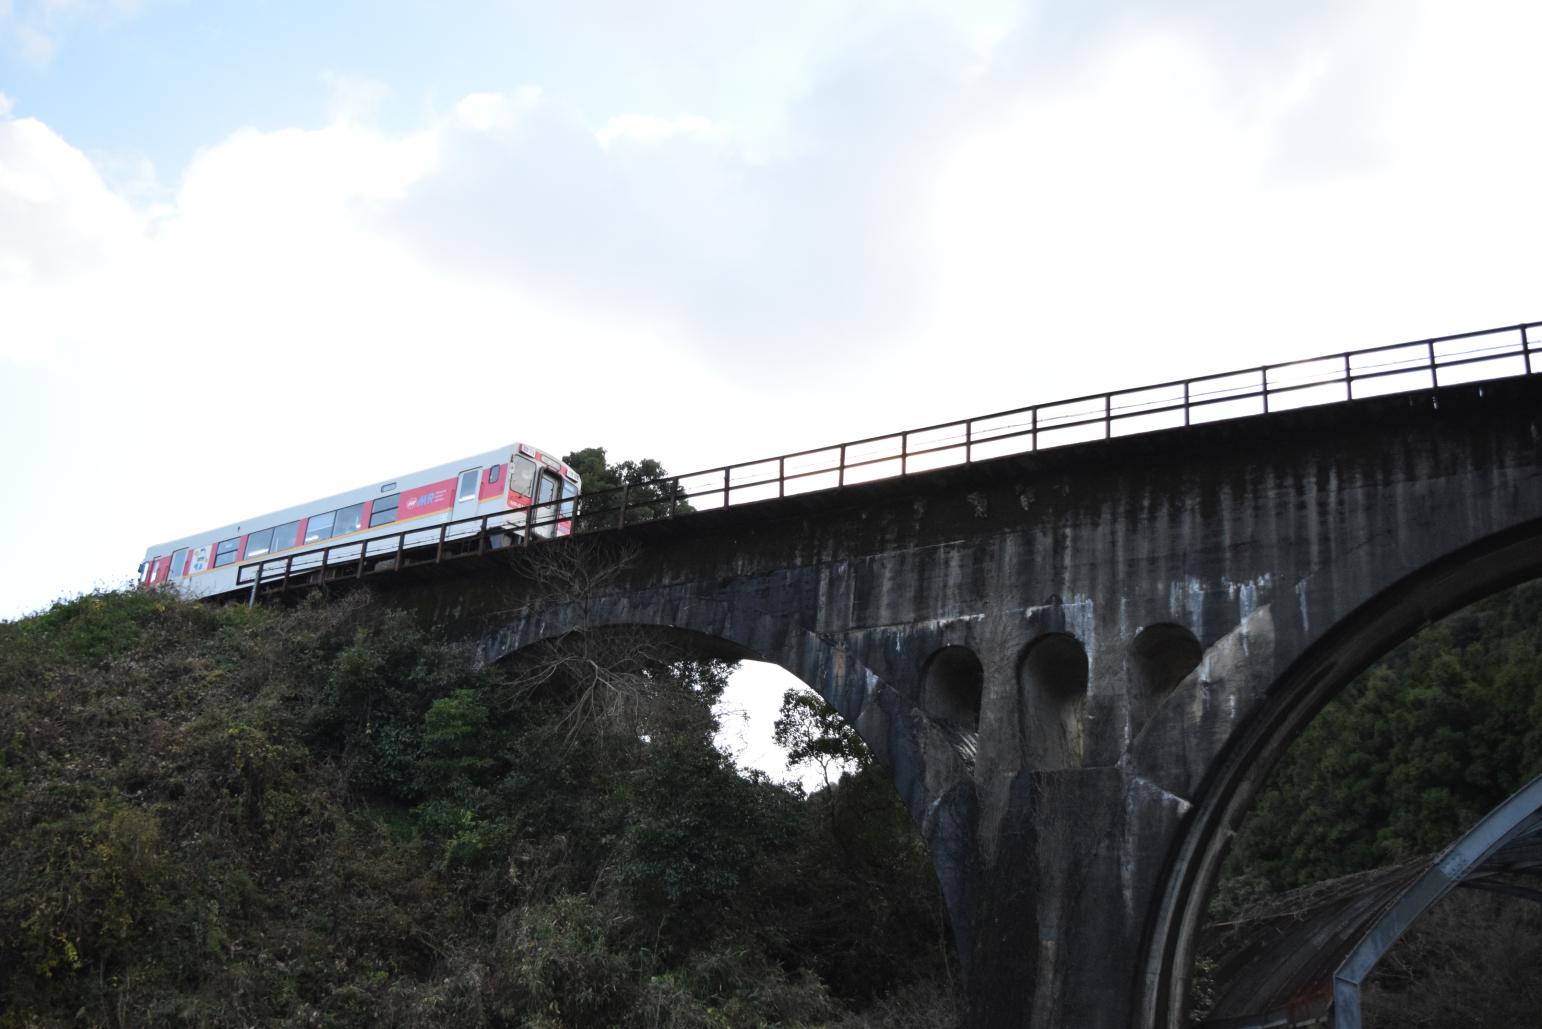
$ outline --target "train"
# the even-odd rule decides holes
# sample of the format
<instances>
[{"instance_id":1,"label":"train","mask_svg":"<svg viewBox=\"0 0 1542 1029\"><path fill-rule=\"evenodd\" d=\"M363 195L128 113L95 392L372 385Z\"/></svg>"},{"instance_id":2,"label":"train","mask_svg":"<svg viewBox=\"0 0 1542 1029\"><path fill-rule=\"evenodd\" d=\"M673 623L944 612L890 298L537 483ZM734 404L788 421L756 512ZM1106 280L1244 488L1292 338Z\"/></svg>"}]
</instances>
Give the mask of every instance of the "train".
<instances>
[{"instance_id":1,"label":"train","mask_svg":"<svg viewBox=\"0 0 1542 1029\"><path fill-rule=\"evenodd\" d=\"M329 569L353 562L362 573L365 562L399 558L405 553L472 540L500 545L528 537L546 538L571 534L574 505L583 485L579 474L565 463L536 448L516 442L497 449L149 547L137 573L142 589L172 585L187 596L206 597L252 588L259 582L324 576Z\"/></svg>"}]
</instances>

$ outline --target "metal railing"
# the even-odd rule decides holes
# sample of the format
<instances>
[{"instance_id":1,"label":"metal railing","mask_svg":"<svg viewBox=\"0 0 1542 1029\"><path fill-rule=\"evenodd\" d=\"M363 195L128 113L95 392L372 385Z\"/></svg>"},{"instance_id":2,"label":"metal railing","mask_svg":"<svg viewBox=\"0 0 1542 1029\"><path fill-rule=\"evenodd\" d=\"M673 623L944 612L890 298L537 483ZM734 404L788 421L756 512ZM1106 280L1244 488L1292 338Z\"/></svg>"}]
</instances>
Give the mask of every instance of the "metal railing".
<instances>
[{"instance_id":1,"label":"metal railing","mask_svg":"<svg viewBox=\"0 0 1542 1029\"><path fill-rule=\"evenodd\" d=\"M563 515L560 499L512 512L498 513L242 565L237 576L239 584L282 582L328 567L354 565L354 575L363 576L370 561L383 570L420 560L431 546L433 562L567 534L558 527L569 520L572 534L621 527L694 512L827 489L1067 445L1304 407L1542 373L1542 321L1351 351L1061 400L680 475L664 477L581 495L574 515Z\"/></svg>"},{"instance_id":2,"label":"metal railing","mask_svg":"<svg viewBox=\"0 0 1542 1029\"><path fill-rule=\"evenodd\" d=\"M684 506L697 510L729 506L1078 443L1304 407L1471 382L1530 375L1542 370L1541 321L1261 366L1062 400L922 427L582 495L580 502L582 528L619 526L676 515Z\"/></svg>"},{"instance_id":3,"label":"metal railing","mask_svg":"<svg viewBox=\"0 0 1542 1029\"><path fill-rule=\"evenodd\" d=\"M487 552L569 534L574 522L573 513L562 511L562 505L575 503L571 497L520 509L456 520L434 526L420 526L362 540L333 543L287 555L253 560L239 564L236 581L239 586L273 586L281 589L322 580L360 578L372 572L391 571L422 564L439 564L456 558L484 556Z\"/></svg>"}]
</instances>

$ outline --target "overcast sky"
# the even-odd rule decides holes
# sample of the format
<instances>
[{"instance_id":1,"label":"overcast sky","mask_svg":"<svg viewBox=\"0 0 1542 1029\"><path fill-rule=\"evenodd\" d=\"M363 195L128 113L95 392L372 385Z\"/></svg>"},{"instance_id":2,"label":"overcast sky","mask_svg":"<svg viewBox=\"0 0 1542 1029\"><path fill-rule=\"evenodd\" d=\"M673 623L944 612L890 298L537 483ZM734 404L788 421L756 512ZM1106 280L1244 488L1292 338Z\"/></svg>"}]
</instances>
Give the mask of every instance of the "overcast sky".
<instances>
[{"instance_id":1,"label":"overcast sky","mask_svg":"<svg viewBox=\"0 0 1542 1029\"><path fill-rule=\"evenodd\" d=\"M966 2L594 3L0 0L0 561L0 618L132 575L147 545L520 440L560 452L591 445L682 471L1028 403L1212 370L1542 318L1542 93L1534 70L1542 7L1514 2Z\"/></svg>"}]
</instances>

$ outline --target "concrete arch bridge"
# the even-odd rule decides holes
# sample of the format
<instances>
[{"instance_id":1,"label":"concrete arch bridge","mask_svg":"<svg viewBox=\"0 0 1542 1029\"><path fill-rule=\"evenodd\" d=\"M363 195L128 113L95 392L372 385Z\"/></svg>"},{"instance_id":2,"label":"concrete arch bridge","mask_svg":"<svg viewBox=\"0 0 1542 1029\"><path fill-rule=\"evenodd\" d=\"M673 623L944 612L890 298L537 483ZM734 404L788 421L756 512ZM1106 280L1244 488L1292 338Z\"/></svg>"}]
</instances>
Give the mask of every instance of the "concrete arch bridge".
<instances>
[{"instance_id":1,"label":"concrete arch bridge","mask_svg":"<svg viewBox=\"0 0 1542 1029\"><path fill-rule=\"evenodd\" d=\"M1366 665L1426 623L1491 592L1542 573L1542 377L1530 373L1538 351L1520 326L1506 378L1452 384L1430 342L1427 375L1410 390L1372 397L1356 393L1353 355L1343 355L1342 401L1280 411L1288 391L1263 370L1262 411L1198 425L1199 401L1185 382L1181 422L1122 437L1113 399L1101 397L1097 439L915 472L916 434L905 435L899 475L828 490L790 495L783 477L769 499L579 534L541 548L627 547L634 555L581 600L553 600L496 555L442 574L389 576L493 660L555 635L610 625L668 626L783 665L823 696L861 733L889 773L931 850L959 944L974 1026L1179 1027L1195 935L1227 841L1275 759L1322 705ZM732 497L733 470L721 470L725 493Z\"/></svg>"}]
</instances>

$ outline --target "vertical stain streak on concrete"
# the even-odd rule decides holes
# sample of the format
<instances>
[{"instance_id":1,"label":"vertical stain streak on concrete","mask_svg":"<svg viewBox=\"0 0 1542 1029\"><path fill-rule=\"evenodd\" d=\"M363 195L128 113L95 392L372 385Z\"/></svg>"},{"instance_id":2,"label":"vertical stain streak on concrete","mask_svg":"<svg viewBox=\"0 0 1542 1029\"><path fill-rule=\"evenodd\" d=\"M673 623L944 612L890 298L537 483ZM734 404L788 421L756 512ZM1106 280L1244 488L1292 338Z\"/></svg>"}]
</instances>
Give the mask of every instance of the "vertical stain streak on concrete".
<instances>
[{"instance_id":1,"label":"vertical stain streak on concrete","mask_svg":"<svg viewBox=\"0 0 1542 1029\"><path fill-rule=\"evenodd\" d=\"M1240 642L1244 655L1249 654L1249 627L1254 612L1258 609L1260 591L1269 592L1272 580L1270 573L1265 573L1252 581L1226 582L1227 594L1237 602L1237 622L1240 632Z\"/></svg>"},{"instance_id":2,"label":"vertical stain streak on concrete","mask_svg":"<svg viewBox=\"0 0 1542 1029\"><path fill-rule=\"evenodd\" d=\"M1081 642L1087 654L1089 691L1098 680L1094 665L1096 652L1095 639L1096 628L1095 605L1091 598L1074 594L1071 601L1065 605L1067 631Z\"/></svg>"}]
</instances>

